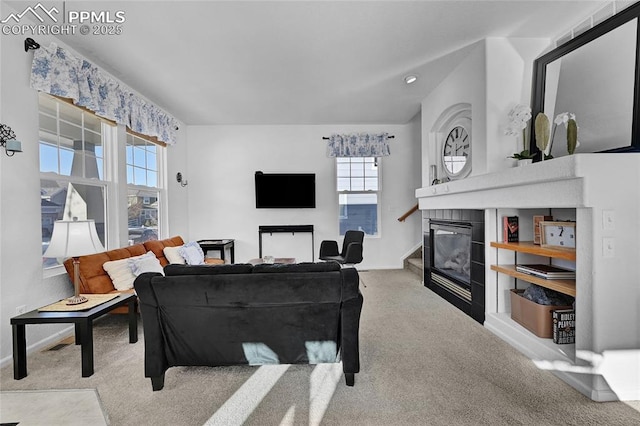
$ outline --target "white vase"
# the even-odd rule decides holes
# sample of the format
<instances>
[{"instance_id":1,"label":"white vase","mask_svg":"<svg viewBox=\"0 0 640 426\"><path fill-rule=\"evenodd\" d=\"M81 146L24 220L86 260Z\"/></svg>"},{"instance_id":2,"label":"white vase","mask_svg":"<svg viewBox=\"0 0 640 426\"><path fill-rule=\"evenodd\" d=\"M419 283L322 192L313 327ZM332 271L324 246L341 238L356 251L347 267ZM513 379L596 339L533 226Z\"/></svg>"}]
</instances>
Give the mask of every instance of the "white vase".
<instances>
[{"instance_id":1,"label":"white vase","mask_svg":"<svg viewBox=\"0 0 640 426\"><path fill-rule=\"evenodd\" d=\"M519 167L522 166L529 165L527 164L532 164L533 160L534 159L521 159L517 161Z\"/></svg>"}]
</instances>

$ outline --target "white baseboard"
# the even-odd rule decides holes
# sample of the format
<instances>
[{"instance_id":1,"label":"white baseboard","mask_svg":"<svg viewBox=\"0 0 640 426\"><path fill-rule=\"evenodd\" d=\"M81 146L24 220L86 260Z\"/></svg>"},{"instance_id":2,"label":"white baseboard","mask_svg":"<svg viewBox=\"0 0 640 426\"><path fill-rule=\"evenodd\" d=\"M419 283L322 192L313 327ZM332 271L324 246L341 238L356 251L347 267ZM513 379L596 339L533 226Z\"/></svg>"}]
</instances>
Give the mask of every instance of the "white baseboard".
<instances>
[{"instance_id":1,"label":"white baseboard","mask_svg":"<svg viewBox=\"0 0 640 426\"><path fill-rule=\"evenodd\" d=\"M422 242L418 242L415 246L401 256L402 261L403 261L409 257L416 251L421 248L422 248Z\"/></svg>"},{"instance_id":2,"label":"white baseboard","mask_svg":"<svg viewBox=\"0 0 640 426\"><path fill-rule=\"evenodd\" d=\"M575 364L576 354L574 345L554 345L550 339L539 339L509 318L509 314L487 313L484 326L490 331L532 360L540 368L550 372L582 394L594 401L602 402L615 401L633 401L640 400L640 381L634 378L634 372L638 371L638 360L640 360L640 351L633 350L621 351L614 351L602 354L613 358L610 362L615 363L620 371L600 371L596 369L590 371L583 366Z\"/></svg>"},{"instance_id":3,"label":"white baseboard","mask_svg":"<svg viewBox=\"0 0 640 426\"><path fill-rule=\"evenodd\" d=\"M68 337L73 336L75 331L74 326L70 326L65 329L51 335L39 341L27 346L27 356L31 353L36 352L48 347L52 346L58 342ZM4 358L0 360L0 369L13 363L13 355Z\"/></svg>"}]
</instances>

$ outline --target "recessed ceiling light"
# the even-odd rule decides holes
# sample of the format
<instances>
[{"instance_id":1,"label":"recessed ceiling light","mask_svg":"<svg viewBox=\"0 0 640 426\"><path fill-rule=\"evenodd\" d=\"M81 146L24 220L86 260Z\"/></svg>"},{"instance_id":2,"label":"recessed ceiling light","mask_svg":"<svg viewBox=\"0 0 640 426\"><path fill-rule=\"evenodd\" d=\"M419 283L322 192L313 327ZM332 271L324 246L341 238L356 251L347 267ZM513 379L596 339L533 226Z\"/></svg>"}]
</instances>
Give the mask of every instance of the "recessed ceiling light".
<instances>
[{"instance_id":1,"label":"recessed ceiling light","mask_svg":"<svg viewBox=\"0 0 640 426\"><path fill-rule=\"evenodd\" d=\"M405 77L404 80L406 84L411 84L417 81L418 77L415 75L409 75Z\"/></svg>"}]
</instances>

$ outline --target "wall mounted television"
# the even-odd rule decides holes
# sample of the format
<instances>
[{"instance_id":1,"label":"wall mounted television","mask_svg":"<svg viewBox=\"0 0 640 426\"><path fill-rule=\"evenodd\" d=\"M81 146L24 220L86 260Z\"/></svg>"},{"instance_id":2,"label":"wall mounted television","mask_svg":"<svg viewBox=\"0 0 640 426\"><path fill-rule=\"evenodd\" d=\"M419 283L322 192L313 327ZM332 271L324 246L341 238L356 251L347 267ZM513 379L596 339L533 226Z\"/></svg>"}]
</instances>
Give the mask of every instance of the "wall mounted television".
<instances>
[{"instance_id":1,"label":"wall mounted television","mask_svg":"<svg viewBox=\"0 0 640 426\"><path fill-rule=\"evenodd\" d=\"M256 208L316 208L315 174L311 173L264 173L260 171L255 171L255 186Z\"/></svg>"}]
</instances>

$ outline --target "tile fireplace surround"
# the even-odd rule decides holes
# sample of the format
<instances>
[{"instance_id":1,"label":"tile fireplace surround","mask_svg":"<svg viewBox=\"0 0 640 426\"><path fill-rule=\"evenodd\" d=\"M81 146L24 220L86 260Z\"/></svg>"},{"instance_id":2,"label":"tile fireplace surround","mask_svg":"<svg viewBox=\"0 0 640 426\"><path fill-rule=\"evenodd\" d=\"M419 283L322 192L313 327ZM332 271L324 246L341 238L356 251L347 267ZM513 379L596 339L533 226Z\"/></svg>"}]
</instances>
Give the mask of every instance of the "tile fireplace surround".
<instances>
[{"instance_id":1,"label":"tile fireplace surround","mask_svg":"<svg viewBox=\"0 0 640 426\"><path fill-rule=\"evenodd\" d=\"M540 368L547 369L587 396L596 401L621 400L640 400L640 261L640 153L619 154L578 154L421 188L415 191L421 210L454 209L477 209L485 211L485 327L532 359ZM510 319L509 289L514 287L513 279L491 271L489 266L504 261L496 248L490 248L490 241L501 241L501 216L506 213L526 217L551 209L574 210L577 224L576 271L576 345L556 345L549 339L540 339ZM614 255L604 257L603 244L613 245ZM603 222L603 211L606 218L613 217L614 223Z\"/></svg>"},{"instance_id":2,"label":"tile fireplace surround","mask_svg":"<svg viewBox=\"0 0 640 426\"><path fill-rule=\"evenodd\" d=\"M424 285L445 299L481 324L485 321L485 259L484 210L448 209L446 210L429 210L423 211L423 245ZM458 238L460 231L464 236L457 241L463 245L454 245L441 244L440 251L436 249L438 234L447 241L452 242ZM447 265L448 256L458 257L462 263ZM438 262L433 260L439 258L444 268L451 267L454 269L438 270ZM461 264L468 260L466 266ZM439 228L443 233L439 234ZM467 272L461 274L461 270Z\"/></svg>"}]
</instances>

